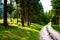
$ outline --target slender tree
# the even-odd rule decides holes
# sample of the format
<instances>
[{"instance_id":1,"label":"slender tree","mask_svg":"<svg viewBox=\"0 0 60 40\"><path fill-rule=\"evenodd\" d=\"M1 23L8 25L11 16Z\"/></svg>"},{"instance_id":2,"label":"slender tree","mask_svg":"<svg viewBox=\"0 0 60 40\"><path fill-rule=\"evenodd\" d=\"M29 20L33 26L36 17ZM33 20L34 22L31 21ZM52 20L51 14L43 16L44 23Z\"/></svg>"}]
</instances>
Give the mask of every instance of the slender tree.
<instances>
[{"instance_id":1,"label":"slender tree","mask_svg":"<svg viewBox=\"0 0 60 40\"><path fill-rule=\"evenodd\" d=\"M15 0L16 2L16 4L20 4L21 6L20 5L21 11L21 21L23 27L24 25L25 20L24 22L25 18L24 6L24 0Z\"/></svg>"},{"instance_id":2,"label":"slender tree","mask_svg":"<svg viewBox=\"0 0 60 40\"><path fill-rule=\"evenodd\" d=\"M18 12L19 14L18 8L19 0L15 0L16 2L17 10L16 8L17 20L17 25L18 23Z\"/></svg>"},{"instance_id":3,"label":"slender tree","mask_svg":"<svg viewBox=\"0 0 60 40\"><path fill-rule=\"evenodd\" d=\"M31 0L28 0L27 4L29 5L27 5L28 11L27 9L28 15L28 25L29 27L31 22L30 18L31 14L30 16L30 10L31 4Z\"/></svg>"},{"instance_id":4,"label":"slender tree","mask_svg":"<svg viewBox=\"0 0 60 40\"><path fill-rule=\"evenodd\" d=\"M13 5L9 4L7 4L7 11L10 15L11 23L12 21L12 12L14 9Z\"/></svg>"},{"instance_id":5,"label":"slender tree","mask_svg":"<svg viewBox=\"0 0 60 40\"><path fill-rule=\"evenodd\" d=\"M24 25L25 16L24 7L24 0L22 0L21 3L21 21L23 27Z\"/></svg>"}]
</instances>

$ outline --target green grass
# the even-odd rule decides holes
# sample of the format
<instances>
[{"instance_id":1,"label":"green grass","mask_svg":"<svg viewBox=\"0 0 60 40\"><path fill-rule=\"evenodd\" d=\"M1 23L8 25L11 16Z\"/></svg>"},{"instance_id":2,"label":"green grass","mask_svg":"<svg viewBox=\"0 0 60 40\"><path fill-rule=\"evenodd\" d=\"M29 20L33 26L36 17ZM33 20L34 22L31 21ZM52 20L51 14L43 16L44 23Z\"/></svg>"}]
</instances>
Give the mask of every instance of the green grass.
<instances>
[{"instance_id":1,"label":"green grass","mask_svg":"<svg viewBox=\"0 0 60 40\"><path fill-rule=\"evenodd\" d=\"M3 19L0 19L0 24L4 23L3 22Z\"/></svg>"},{"instance_id":2,"label":"green grass","mask_svg":"<svg viewBox=\"0 0 60 40\"><path fill-rule=\"evenodd\" d=\"M42 26L38 24L32 23L31 25L26 27L18 26L19 27L11 26L13 27L9 26L5 27L4 26L0 26L0 40L39 40L39 31L41 30Z\"/></svg>"},{"instance_id":3,"label":"green grass","mask_svg":"<svg viewBox=\"0 0 60 40\"><path fill-rule=\"evenodd\" d=\"M58 25L52 25L52 28L59 32L60 32L60 26Z\"/></svg>"},{"instance_id":4,"label":"green grass","mask_svg":"<svg viewBox=\"0 0 60 40\"><path fill-rule=\"evenodd\" d=\"M40 31L43 26L35 23L32 23L30 26L30 28Z\"/></svg>"},{"instance_id":5,"label":"green grass","mask_svg":"<svg viewBox=\"0 0 60 40\"><path fill-rule=\"evenodd\" d=\"M32 25L24 27L20 25L18 26L12 26L14 25L10 26L12 25L5 27L2 25L0 25L0 40L39 40L39 32L43 26L38 24L32 23L30 24ZM16 19L12 19L15 21L11 22L16 25L18 25L14 23L17 23ZM0 19L0 24L4 23L3 22L3 19ZM10 23L9 21L11 20L9 18L8 21ZM20 21L19 24L21 23Z\"/></svg>"}]
</instances>

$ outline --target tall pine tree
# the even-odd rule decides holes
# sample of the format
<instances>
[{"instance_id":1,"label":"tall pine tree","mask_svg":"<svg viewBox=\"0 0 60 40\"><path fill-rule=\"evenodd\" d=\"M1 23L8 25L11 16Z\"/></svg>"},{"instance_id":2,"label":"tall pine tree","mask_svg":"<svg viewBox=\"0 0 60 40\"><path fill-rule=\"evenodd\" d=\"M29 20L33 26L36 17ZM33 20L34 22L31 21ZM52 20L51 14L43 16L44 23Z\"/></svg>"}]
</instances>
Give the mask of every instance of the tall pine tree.
<instances>
[{"instance_id":1,"label":"tall pine tree","mask_svg":"<svg viewBox=\"0 0 60 40\"><path fill-rule=\"evenodd\" d=\"M53 20L55 19L55 23L59 24L60 26L60 0L52 0L52 5L55 12L55 16Z\"/></svg>"},{"instance_id":2,"label":"tall pine tree","mask_svg":"<svg viewBox=\"0 0 60 40\"><path fill-rule=\"evenodd\" d=\"M4 0L4 26L7 26L8 25L7 20L7 0Z\"/></svg>"}]
</instances>

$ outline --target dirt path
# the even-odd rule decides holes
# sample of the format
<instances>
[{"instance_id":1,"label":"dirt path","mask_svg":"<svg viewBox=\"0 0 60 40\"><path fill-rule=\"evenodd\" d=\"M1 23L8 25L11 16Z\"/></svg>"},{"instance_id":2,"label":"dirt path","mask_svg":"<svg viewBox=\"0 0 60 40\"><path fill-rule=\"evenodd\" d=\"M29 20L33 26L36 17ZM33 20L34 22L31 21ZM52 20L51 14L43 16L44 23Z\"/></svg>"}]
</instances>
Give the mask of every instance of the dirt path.
<instances>
[{"instance_id":1,"label":"dirt path","mask_svg":"<svg viewBox=\"0 0 60 40\"><path fill-rule=\"evenodd\" d=\"M42 30L40 32L40 40L60 40L60 34L51 27L51 23L48 24L42 28Z\"/></svg>"}]
</instances>

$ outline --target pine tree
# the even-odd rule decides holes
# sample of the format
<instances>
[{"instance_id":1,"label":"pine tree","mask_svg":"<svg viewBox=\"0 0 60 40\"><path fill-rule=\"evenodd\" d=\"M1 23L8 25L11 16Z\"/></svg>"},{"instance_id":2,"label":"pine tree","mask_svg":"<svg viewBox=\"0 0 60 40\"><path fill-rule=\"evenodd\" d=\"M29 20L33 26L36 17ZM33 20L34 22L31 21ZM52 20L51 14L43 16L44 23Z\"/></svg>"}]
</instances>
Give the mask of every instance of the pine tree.
<instances>
[{"instance_id":1,"label":"pine tree","mask_svg":"<svg viewBox=\"0 0 60 40\"><path fill-rule=\"evenodd\" d=\"M56 23L60 25L60 0L52 0L52 5L55 12L55 17L54 17L56 22L58 22Z\"/></svg>"},{"instance_id":2,"label":"pine tree","mask_svg":"<svg viewBox=\"0 0 60 40\"><path fill-rule=\"evenodd\" d=\"M4 26L7 26L8 25L7 20L7 0L4 0Z\"/></svg>"}]
</instances>

